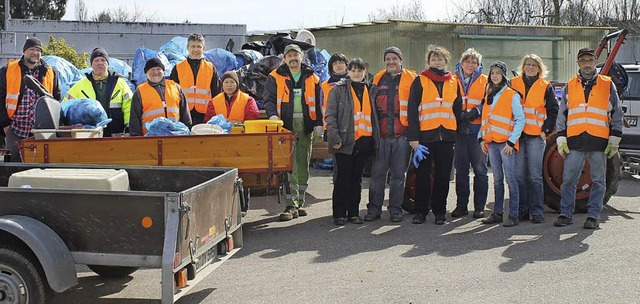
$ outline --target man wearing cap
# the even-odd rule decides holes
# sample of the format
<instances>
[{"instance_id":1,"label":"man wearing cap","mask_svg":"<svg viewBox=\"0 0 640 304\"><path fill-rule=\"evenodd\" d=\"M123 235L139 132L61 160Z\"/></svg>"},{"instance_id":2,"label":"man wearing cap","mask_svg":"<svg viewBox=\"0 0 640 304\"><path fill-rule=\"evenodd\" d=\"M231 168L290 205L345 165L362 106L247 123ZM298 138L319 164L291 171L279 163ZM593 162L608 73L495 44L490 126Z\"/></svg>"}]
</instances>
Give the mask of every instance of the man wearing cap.
<instances>
[{"instance_id":1,"label":"man wearing cap","mask_svg":"<svg viewBox=\"0 0 640 304\"><path fill-rule=\"evenodd\" d=\"M378 90L375 97L376 103L376 112L378 116L380 127L380 136L378 154L373 161L371 169L371 177L369 189L369 202L367 206L368 211L364 218L365 221L373 221L381 218L384 195L388 172L390 173L389 200L388 209L392 223L402 221L402 210L401 206L404 196L405 177L409 160L410 148L406 138L406 133L408 124L407 109L411 85L416 76L414 71L403 68L402 63L402 52L396 47L392 46L385 49L383 57L386 68L377 73L373 79L373 84L377 86Z\"/></svg>"},{"instance_id":2,"label":"man wearing cap","mask_svg":"<svg viewBox=\"0 0 640 304\"><path fill-rule=\"evenodd\" d=\"M134 93L131 104L130 131L130 136L138 136L145 135L147 131L144 124L152 121L156 118L163 117L167 118L175 122L179 121L190 127L192 122L185 96L178 84L173 81L168 79L164 80L164 72L165 68L159 58L152 58L147 61L144 68L144 71L147 77L147 82L139 85Z\"/></svg>"},{"instance_id":3,"label":"man wearing cap","mask_svg":"<svg viewBox=\"0 0 640 304\"><path fill-rule=\"evenodd\" d=\"M88 98L98 100L112 121L104 131L103 136L108 137L124 133L125 127L129 124L131 100L133 94L130 88L124 79L115 72L109 73L109 56L104 48L98 47L93 50L90 57L92 72L88 73L80 80L70 88L65 99Z\"/></svg>"},{"instance_id":4,"label":"man wearing cap","mask_svg":"<svg viewBox=\"0 0 640 304\"><path fill-rule=\"evenodd\" d=\"M206 122L214 116L221 114L229 121L236 122L243 122L246 120L255 120L259 119L259 111L255 99L247 94L239 90L239 83L237 75L234 71L226 71L222 77L222 92L213 98L208 104L204 120Z\"/></svg>"},{"instance_id":5,"label":"man wearing cap","mask_svg":"<svg viewBox=\"0 0 640 304\"><path fill-rule=\"evenodd\" d=\"M36 101L42 96L23 85L22 79L27 73L41 82L43 86L56 100L60 100L60 91L56 74L52 68L41 58L43 43L37 38L33 37L27 39L23 47L23 56L18 60L9 61L7 66L0 68L0 126L5 135L6 148L10 150L12 162L20 162L19 146L23 138L31 137L31 130L34 126L34 112Z\"/></svg>"},{"instance_id":6,"label":"man wearing cap","mask_svg":"<svg viewBox=\"0 0 640 304\"><path fill-rule=\"evenodd\" d=\"M563 182L561 186L561 200L560 215L553 225L560 227L572 224L572 216L574 211L577 184L586 159L589 159L592 184L588 200L588 207L587 218L583 226L586 230L599 228L599 217L603 207L603 201L606 188L605 183L607 158L611 158L617 153L622 134L622 124L623 114L615 86L610 77L598 74L596 70L597 59L593 48L583 48L578 51L577 61L579 68L578 75L568 81L560 105L556 125L558 136L556 140L559 154L564 158Z\"/></svg>"},{"instance_id":7,"label":"man wearing cap","mask_svg":"<svg viewBox=\"0 0 640 304\"><path fill-rule=\"evenodd\" d=\"M188 105L194 125L204 122L204 118L209 101L221 91L221 81L213 64L205 59L203 55L205 48L205 38L200 34L193 33L187 39L188 58L177 64L171 71L170 78L172 80L180 85L187 99Z\"/></svg>"},{"instance_id":8,"label":"man wearing cap","mask_svg":"<svg viewBox=\"0 0 640 304\"><path fill-rule=\"evenodd\" d=\"M303 63L303 53L300 47L294 44L288 44L284 50L284 63L269 74L265 87L265 110L269 119L281 119L285 128L292 131L295 136L295 140L293 148L293 165L292 172L289 176L290 190L291 194L287 194L286 208L280 215L280 221L287 221L307 214L307 210L303 209L309 175L309 163L311 152L311 141L312 133L315 129L316 133L322 134L321 87L318 78L311 67Z\"/></svg>"}]
</instances>

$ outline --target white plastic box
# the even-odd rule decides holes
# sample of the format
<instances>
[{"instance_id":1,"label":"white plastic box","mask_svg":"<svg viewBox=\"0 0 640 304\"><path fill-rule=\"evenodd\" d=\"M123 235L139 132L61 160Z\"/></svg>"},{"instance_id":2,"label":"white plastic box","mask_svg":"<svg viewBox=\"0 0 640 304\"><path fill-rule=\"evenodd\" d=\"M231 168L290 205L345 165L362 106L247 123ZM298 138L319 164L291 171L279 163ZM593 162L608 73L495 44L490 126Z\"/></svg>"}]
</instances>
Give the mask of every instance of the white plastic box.
<instances>
[{"instance_id":1,"label":"white plastic box","mask_svg":"<svg viewBox=\"0 0 640 304\"><path fill-rule=\"evenodd\" d=\"M14 173L9 177L8 187L41 188L60 189L125 191L129 190L129 181L127 172L125 170L107 169L84 169L52 168L40 169L36 168Z\"/></svg>"}]
</instances>

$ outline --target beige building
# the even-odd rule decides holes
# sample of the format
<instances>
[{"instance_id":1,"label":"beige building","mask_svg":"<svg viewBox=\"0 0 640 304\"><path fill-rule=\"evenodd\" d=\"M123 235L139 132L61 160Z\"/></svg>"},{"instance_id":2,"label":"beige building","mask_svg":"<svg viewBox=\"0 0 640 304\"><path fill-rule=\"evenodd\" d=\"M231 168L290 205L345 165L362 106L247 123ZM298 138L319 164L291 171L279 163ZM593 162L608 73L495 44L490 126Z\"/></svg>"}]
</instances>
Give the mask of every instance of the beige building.
<instances>
[{"instance_id":1,"label":"beige building","mask_svg":"<svg viewBox=\"0 0 640 304\"><path fill-rule=\"evenodd\" d=\"M487 68L494 60L501 60L507 63L509 69L516 69L523 54L535 53L543 59L550 69L549 80L565 81L576 74L577 68L575 57L580 48L588 46L596 48L604 35L613 28L594 28L535 26L514 26L506 25L449 23L390 20L306 29L313 33L316 39L316 44L319 49L326 49L329 53L341 52L350 57L361 57L370 64L372 74L384 67L383 52L386 47L393 45L399 47L403 53L403 62L405 67L419 71L425 68L425 52L429 44L436 44L445 47L452 53L453 61L448 68L453 69L462 52L471 46L483 54L483 63ZM249 35L246 41L266 40L270 35ZM292 31L291 35L295 36L296 31Z\"/></svg>"}]
</instances>

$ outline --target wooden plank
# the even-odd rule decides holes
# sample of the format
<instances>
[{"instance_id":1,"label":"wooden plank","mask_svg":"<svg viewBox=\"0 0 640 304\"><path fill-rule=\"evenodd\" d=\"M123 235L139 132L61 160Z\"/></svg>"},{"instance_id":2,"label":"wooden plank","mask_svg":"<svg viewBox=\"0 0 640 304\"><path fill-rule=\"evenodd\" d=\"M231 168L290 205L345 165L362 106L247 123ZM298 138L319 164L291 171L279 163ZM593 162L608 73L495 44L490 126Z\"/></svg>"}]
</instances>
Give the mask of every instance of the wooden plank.
<instances>
[{"instance_id":1,"label":"wooden plank","mask_svg":"<svg viewBox=\"0 0 640 304\"><path fill-rule=\"evenodd\" d=\"M146 165L155 166L159 164L159 156L158 142L161 141L161 166L226 167L235 167L241 171L254 172L290 171L292 166L291 156L293 135L288 131L284 130L278 133L235 134L225 135L206 135L163 137L123 137L84 139L30 139L23 141L23 154L24 162L31 163L46 163L112 164L121 165ZM268 141L271 140L273 148L272 155L272 164L269 163ZM46 143L48 156L45 162L44 147Z\"/></svg>"}]
</instances>

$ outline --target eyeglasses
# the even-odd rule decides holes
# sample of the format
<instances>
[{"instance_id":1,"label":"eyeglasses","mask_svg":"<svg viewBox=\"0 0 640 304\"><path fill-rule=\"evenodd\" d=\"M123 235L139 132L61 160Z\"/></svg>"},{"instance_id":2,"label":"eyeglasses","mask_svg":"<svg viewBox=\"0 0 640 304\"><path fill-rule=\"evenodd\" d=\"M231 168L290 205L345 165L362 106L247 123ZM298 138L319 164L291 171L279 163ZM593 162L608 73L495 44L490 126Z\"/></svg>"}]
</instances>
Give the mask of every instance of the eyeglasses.
<instances>
[{"instance_id":1,"label":"eyeglasses","mask_svg":"<svg viewBox=\"0 0 640 304\"><path fill-rule=\"evenodd\" d=\"M593 59L579 59L578 62L582 64L590 63L594 63L596 60L592 58Z\"/></svg>"},{"instance_id":2,"label":"eyeglasses","mask_svg":"<svg viewBox=\"0 0 640 304\"><path fill-rule=\"evenodd\" d=\"M523 65L526 67L538 67L538 65L534 63L527 63Z\"/></svg>"}]
</instances>

